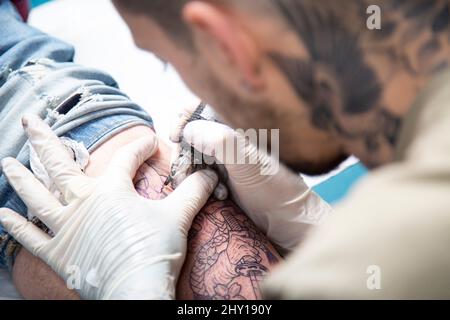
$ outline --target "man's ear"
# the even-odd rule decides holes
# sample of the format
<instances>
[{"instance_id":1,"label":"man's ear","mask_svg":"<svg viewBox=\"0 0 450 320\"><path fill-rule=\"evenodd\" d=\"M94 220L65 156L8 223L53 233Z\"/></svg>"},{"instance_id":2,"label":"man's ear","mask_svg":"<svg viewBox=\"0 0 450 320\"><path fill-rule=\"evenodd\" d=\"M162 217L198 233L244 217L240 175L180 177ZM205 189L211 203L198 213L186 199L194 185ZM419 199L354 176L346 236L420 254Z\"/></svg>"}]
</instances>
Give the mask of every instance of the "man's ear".
<instances>
[{"instance_id":1,"label":"man's ear","mask_svg":"<svg viewBox=\"0 0 450 320\"><path fill-rule=\"evenodd\" d=\"M261 55L256 41L241 24L237 23L232 14L224 9L209 3L198 1L192 1L187 3L183 10L183 17L185 21L192 29L194 33L198 33L199 37L205 41L208 46L214 46L215 54L220 55L216 58L230 65L230 67L235 68L240 72L243 82L252 89L259 89L263 84L260 74Z\"/></svg>"}]
</instances>

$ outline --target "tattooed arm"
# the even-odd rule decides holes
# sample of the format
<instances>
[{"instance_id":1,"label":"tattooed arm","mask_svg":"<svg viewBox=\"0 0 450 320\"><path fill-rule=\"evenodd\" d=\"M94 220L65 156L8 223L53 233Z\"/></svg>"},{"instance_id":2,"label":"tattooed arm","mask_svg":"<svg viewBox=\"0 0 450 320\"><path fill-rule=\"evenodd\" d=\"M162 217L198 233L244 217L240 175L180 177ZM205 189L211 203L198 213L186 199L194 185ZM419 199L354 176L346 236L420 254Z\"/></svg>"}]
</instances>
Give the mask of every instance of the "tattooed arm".
<instances>
[{"instance_id":1,"label":"tattooed arm","mask_svg":"<svg viewBox=\"0 0 450 320\"><path fill-rule=\"evenodd\" d=\"M191 230L189 237L188 255L179 284L179 294L181 299L203 299L228 300L261 299L261 294L259 283L281 258L273 247L255 226L232 201L219 201L211 200L197 217Z\"/></svg>"},{"instance_id":2,"label":"tattooed arm","mask_svg":"<svg viewBox=\"0 0 450 320\"><path fill-rule=\"evenodd\" d=\"M271 270L280 257L264 237L232 202L219 202L211 200L197 217L189 236L188 253L186 263L181 275L177 291L178 299L253 299L261 297L258 284L262 276ZM68 290L64 282L44 263L25 250L20 251L13 270L14 281L20 293L27 299L79 299L78 295L72 291ZM140 167L134 181L136 189L142 196L151 199L163 199L173 190L162 187L168 173L171 150L161 141L159 152ZM147 127L138 127L123 132L104 144L92 154L86 173L91 176L100 175L114 152L124 145L147 134L155 134Z\"/></svg>"},{"instance_id":3,"label":"tattooed arm","mask_svg":"<svg viewBox=\"0 0 450 320\"><path fill-rule=\"evenodd\" d=\"M204 300L216 299L225 300L261 299L261 293L259 283L281 258L274 248L265 237L232 201L219 201L211 199L196 218L189 234L187 258L179 280L177 291L177 298L187 300L191 299ZM163 145L160 153L145 163L140 169L135 179L135 187L142 196L152 199L161 199L168 195L172 190L162 187L168 175L170 150Z\"/></svg>"}]
</instances>

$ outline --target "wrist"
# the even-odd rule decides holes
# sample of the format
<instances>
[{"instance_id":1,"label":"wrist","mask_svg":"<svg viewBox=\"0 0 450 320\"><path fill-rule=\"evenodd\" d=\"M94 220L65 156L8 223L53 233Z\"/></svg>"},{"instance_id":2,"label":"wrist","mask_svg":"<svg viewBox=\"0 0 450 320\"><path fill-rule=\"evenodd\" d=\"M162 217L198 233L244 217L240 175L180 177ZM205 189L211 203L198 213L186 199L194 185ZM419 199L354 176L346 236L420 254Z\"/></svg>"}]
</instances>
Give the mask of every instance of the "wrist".
<instances>
[{"instance_id":1,"label":"wrist","mask_svg":"<svg viewBox=\"0 0 450 320\"><path fill-rule=\"evenodd\" d=\"M59 277L47 264L24 249L19 249L12 273L14 283L17 289L25 299L40 300L44 299L57 300L79 300L80 298L77 292L68 289L66 282Z\"/></svg>"}]
</instances>

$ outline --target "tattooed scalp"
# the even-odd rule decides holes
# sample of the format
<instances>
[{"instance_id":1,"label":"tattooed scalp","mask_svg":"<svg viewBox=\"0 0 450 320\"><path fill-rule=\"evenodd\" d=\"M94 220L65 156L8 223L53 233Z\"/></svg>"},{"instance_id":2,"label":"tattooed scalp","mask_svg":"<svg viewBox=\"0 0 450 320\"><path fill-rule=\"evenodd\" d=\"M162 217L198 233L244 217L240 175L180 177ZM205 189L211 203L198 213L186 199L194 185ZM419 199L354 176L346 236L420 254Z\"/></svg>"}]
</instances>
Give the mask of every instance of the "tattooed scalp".
<instances>
[{"instance_id":1,"label":"tattooed scalp","mask_svg":"<svg viewBox=\"0 0 450 320\"><path fill-rule=\"evenodd\" d=\"M443 50L449 46L450 9L449 0L424 0L348 1L275 0L280 12L288 26L297 36L308 52L308 58L300 58L276 52L270 52L271 59L280 69L295 90L298 97L307 105L313 125L318 128L333 133L346 140L362 140L368 153L375 153L383 146L394 147L398 137L403 118L398 106L386 104L383 98L395 74L386 78L381 77L379 70L369 63L367 58L369 54L385 56L397 66L396 72L405 72L412 79L420 79L433 74L448 66L448 55L443 54ZM382 9L382 30L369 30L365 27L367 17L366 8L376 2ZM370 125L365 128L352 125L360 115L370 120ZM420 36L424 40L420 45L416 45ZM415 50L408 49L416 46Z\"/></svg>"}]
</instances>

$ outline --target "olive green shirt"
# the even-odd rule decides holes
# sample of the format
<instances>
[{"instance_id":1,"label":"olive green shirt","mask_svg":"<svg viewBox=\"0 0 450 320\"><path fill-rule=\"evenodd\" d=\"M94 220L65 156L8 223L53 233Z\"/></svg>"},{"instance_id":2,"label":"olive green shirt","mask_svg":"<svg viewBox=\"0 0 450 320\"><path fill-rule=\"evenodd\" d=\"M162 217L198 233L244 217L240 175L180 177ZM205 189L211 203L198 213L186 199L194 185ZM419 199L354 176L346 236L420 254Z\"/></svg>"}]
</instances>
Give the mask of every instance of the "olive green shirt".
<instances>
[{"instance_id":1,"label":"olive green shirt","mask_svg":"<svg viewBox=\"0 0 450 320\"><path fill-rule=\"evenodd\" d=\"M314 298L325 299L341 298L348 299L383 299L450 298L450 71L446 71L437 77L422 93L405 119L397 148L396 161L373 172L353 189L351 194L335 211L327 222L313 231L309 237L268 280L265 285L267 298L292 299Z\"/></svg>"}]
</instances>

